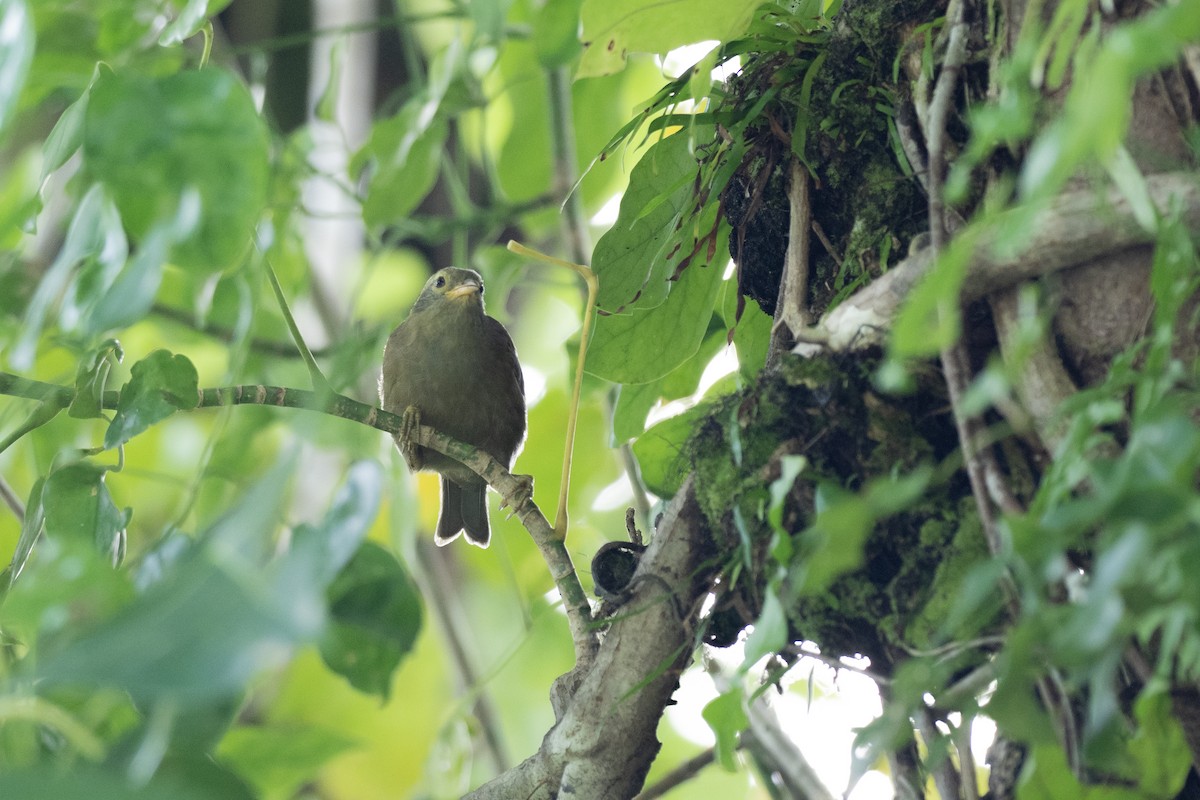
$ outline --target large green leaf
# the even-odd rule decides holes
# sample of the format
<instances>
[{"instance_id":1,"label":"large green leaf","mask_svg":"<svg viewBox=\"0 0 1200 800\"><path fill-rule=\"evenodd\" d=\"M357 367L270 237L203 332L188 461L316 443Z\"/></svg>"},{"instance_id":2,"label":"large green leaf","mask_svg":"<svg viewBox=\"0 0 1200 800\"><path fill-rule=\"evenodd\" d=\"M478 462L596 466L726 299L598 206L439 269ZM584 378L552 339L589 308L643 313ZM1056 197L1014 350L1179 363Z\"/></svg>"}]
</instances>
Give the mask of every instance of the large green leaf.
<instances>
[{"instance_id":1,"label":"large green leaf","mask_svg":"<svg viewBox=\"0 0 1200 800\"><path fill-rule=\"evenodd\" d=\"M218 562L215 554L199 547L182 559L177 568L114 617L44 659L39 675L47 682L119 688L144 701L169 698L188 705L226 697L237 692L259 671L284 664L295 646L315 638L322 622L311 587L297 580L274 586L270 575L246 565L239 569Z\"/></svg>"},{"instance_id":2,"label":"large green leaf","mask_svg":"<svg viewBox=\"0 0 1200 800\"><path fill-rule=\"evenodd\" d=\"M645 383L662 377L693 356L699 348L709 324L722 276L722 268L715 263L707 265L693 263L674 285L665 302L651 309L635 308L621 315L602 316L597 319L586 363L587 371L607 380L620 383ZM722 234L716 244L716 252L723 252L726 236Z\"/></svg>"},{"instance_id":3,"label":"large green leaf","mask_svg":"<svg viewBox=\"0 0 1200 800\"><path fill-rule=\"evenodd\" d=\"M131 513L129 508L123 512L116 507L105 483L107 468L88 462L77 462L52 472L46 482L43 496L46 532L48 536L65 536L93 543L100 554L113 553L128 523Z\"/></svg>"},{"instance_id":4,"label":"large green leaf","mask_svg":"<svg viewBox=\"0 0 1200 800\"><path fill-rule=\"evenodd\" d=\"M199 218L189 234L172 248L171 260L178 265L202 273L218 272L235 264L249 249L254 227L266 204L269 150L266 128L246 87L230 73L214 66L203 70L155 78L102 72L91 92L86 111L83 147L85 169L108 187L127 227L139 239L149 234L155 225L177 216L187 192L198 192L200 203Z\"/></svg>"},{"instance_id":5,"label":"large green leaf","mask_svg":"<svg viewBox=\"0 0 1200 800\"><path fill-rule=\"evenodd\" d=\"M156 350L131 368L131 380L122 388L116 413L105 435L105 448L112 448L124 443L150 426L170 416L177 410L194 408L198 402L198 377L194 366L185 356L172 354L165 350Z\"/></svg>"},{"instance_id":6,"label":"large green leaf","mask_svg":"<svg viewBox=\"0 0 1200 800\"><path fill-rule=\"evenodd\" d=\"M578 71L578 78L609 74L623 69L627 54L635 52L664 54L679 46L710 40L728 41L738 38L749 26L755 9L761 4L758 0L661 0L651 3L640 0L584 0L581 13L583 28L582 36L585 48Z\"/></svg>"},{"instance_id":7,"label":"large green leaf","mask_svg":"<svg viewBox=\"0 0 1200 800\"><path fill-rule=\"evenodd\" d=\"M597 303L602 310L615 311L629 307L649 308L663 303L670 289L669 279L686 249L676 247L671 253L671 244L680 240L680 223L694 194L693 188L698 166L691 148L692 139L685 132L664 138L645 153L632 170L628 188L622 197L617 220L595 245L592 266L598 277L600 288Z\"/></svg>"},{"instance_id":8,"label":"large green leaf","mask_svg":"<svg viewBox=\"0 0 1200 800\"><path fill-rule=\"evenodd\" d=\"M420 630L422 614L419 596L411 579L392 554L372 542L365 542L329 587L328 594L332 619L326 636L321 642L321 655L331 668L346 677L356 689L388 698L392 674L402 658L410 651Z\"/></svg>"}]
</instances>

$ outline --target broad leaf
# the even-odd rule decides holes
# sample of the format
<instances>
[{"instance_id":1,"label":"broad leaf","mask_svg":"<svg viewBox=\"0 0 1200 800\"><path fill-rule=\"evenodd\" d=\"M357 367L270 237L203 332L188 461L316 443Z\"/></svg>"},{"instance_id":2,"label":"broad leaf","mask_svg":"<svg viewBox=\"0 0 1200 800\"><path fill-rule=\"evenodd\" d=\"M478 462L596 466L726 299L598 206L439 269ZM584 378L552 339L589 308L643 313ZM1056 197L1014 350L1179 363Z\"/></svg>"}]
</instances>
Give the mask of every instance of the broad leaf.
<instances>
[{"instance_id":1,"label":"broad leaf","mask_svg":"<svg viewBox=\"0 0 1200 800\"><path fill-rule=\"evenodd\" d=\"M422 613L418 594L412 581L393 555L374 543L366 541L328 589L331 624L321 644L321 654L330 668L347 678L355 688L388 699L392 674L402 658L411 650L421 627Z\"/></svg>"},{"instance_id":2,"label":"broad leaf","mask_svg":"<svg viewBox=\"0 0 1200 800\"><path fill-rule=\"evenodd\" d=\"M62 536L92 543L99 554L112 554L118 548L131 514L129 508L122 512L116 508L105 482L107 468L88 462L78 462L53 471L46 481L43 498L47 536Z\"/></svg>"},{"instance_id":3,"label":"broad leaf","mask_svg":"<svg viewBox=\"0 0 1200 800\"><path fill-rule=\"evenodd\" d=\"M212 66L197 72L185 72L161 78L102 73L92 90L86 111L83 149L85 169L108 187L126 225L139 241L154 229L155 225L178 216L186 192L198 192L201 213L193 231L172 249L171 260L177 265L201 273L219 272L234 265L248 250L255 225L266 204L269 153L266 128L246 87L228 71Z\"/></svg>"},{"instance_id":4,"label":"broad leaf","mask_svg":"<svg viewBox=\"0 0 1200 800\"><path fill-rule=\"evenodd\" d=\"M709 40L729 41L738 38L749 26L755 9L761 4L758 0L663 0L649 4L642 0L583 0L582 13L584 51L577 77L588 77L618 72L624 67L626 56L634 52L664 54L677 47Z\"/></svg>"},{"instance_id":5,"label":"broad leaf","mask_svg":"<svg viewBox=\"0 0 1200 800\"><path fill-rule=\"evenodd\" d=\"M165 350L157 350L132 367L130 381L122 388L116 413L105 435L105 448L111 448L123 444L152 425L170 416L177 410L194 408L198 402L198 378L195 368L185 356L172 354Z\"/></svg>"}]
</instances>

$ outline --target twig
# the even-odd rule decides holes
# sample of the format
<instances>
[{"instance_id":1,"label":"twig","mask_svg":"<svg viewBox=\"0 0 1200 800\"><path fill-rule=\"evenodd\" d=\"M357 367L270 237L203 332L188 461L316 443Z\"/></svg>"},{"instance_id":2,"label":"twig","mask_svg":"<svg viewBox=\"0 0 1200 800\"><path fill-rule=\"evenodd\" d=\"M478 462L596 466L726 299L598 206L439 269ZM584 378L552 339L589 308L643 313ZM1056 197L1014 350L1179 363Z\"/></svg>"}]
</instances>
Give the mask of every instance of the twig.
<instances>
[{"instance_id":1,"label":"twig","mask_svg":"<svg viewBox=\"0 0 1200 800\"><path fill-rule=\"evenodd\" d=\"M968 475L990 551L995 555L1003 550L991 505L991 496L995 495L1000 505L1012 514L1020 509L1002 476L990 448L978 446L978 436L981 420L963 411L963 399L970 382L969 357L961 337L942 351L941 359ZM934 91L929 113L929 194L928 199L931 255L935 260L944 248L949 233L943 199L945 168L945 133L952 97L966 53L967 26L964 17L964 3L954 4L955 13L949 29L946 57Z\"/></svg>"},{"instance_id":2,"label":"twig","mask_svg":"<svg viewBox=\"0 0 1200 800\"><path fill-rule=\"evenodd\" d=\"M517 504L516 514L541 552L563 600L575 648L577 665L590 664L598 647L589 603L567 550L537 506L523 491L528 487L487 453L453 439L423 424L415 433L416 443L454 458L476 472L511 505ZM262 385L240 385L199 390L195 409L247 404L296 408L322 412L366 425L394 435L401 431L403 424L401 417L341 395ZM0 395L10 395L69 405L75 389L0 372ZM102 408L116 409L120 392L105 391L102 400Z\"/></svg>"},{"instance_id":3,"label":"twig","mask_svg":"<svg viewBox=\"0 0 1200 800\"><path fill-rule=\"evenodd\" d=\"M237 337L232 328L209 323L199 324L190 313L156 302L151 310L154 314L225 343L233 343ZM249 345L250 349L266 354L286 358L301 358L301 355L293 343L259 338L250 338ZM328 354L328 348L319 348L312 351L313 357L322 357Z\"/></svg>"},{"instance_id":4,"label":"twig","mask_svg":"<svg viewBox=\"0 0 1200 800\"><path fill-rule=\"evenodd\" d=\"M650 503L646 488L641 478L639 468L630 443L626 442L619 447L619 452L626 475L631 485L634 503L643 532L646 537L654 536Z\"/></svg>"},{"instance_id":5,"label":"twig","mask_svg":"<svg viewBox=\"0 0 1200 800\"><path fill-rule=\"evenodd\" d=\"M8 507L12 510L18 521L24 521L25 508L23 503L15 493L5 479L0 474L0 496Z\"/></svg>"},{"instance_id":6,"label":"twig","mask_svg":"<svg viewBox=\"0 0 1200 800\"><path fill-rule=\"evenodd\" d=\"M796 333L810 325L810 313L807 305L812 217L808 172L798 159L793 158L791 162L788 195L790 208L789 219L789 238L784 260L783 273L779 289L767 363L772 364L783 351L791 348L796 340Z\"/></svg>"},{"instance_id":7,"label":"twig","mask_svg":"<svg viewBox=\"0 0 1200 800\"><path fill-rule=\"evenodd\" d=\"M691 779L703 769L713 763L715 759L715 748L710 748L678 766L655 784L637 795L633 800L653 800L664 796L670 791Z\"/></svg>"}]
</instances>

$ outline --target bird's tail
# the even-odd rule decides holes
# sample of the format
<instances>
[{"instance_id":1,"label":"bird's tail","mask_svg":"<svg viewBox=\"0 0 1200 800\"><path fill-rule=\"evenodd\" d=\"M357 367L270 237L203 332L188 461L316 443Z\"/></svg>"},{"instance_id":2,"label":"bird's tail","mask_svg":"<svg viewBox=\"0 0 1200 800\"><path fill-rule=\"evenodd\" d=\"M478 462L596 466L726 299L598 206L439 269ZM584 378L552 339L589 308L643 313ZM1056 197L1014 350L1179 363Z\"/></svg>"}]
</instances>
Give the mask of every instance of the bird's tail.
<instances>
[{"instance_id":1,"label":"bird's tail","mask_svg":"<svg viewBox=\"0 0 1200 800\"><path fill-rule=\"evenodd\" d=\"M446 478L441 479L441 507L434 542L439 546L444 546L458 537L461 532L465 531L468 542L485 549L490 543L490 531L486 503L486 485L464 487Z\"/></svg>"}]
</instances>

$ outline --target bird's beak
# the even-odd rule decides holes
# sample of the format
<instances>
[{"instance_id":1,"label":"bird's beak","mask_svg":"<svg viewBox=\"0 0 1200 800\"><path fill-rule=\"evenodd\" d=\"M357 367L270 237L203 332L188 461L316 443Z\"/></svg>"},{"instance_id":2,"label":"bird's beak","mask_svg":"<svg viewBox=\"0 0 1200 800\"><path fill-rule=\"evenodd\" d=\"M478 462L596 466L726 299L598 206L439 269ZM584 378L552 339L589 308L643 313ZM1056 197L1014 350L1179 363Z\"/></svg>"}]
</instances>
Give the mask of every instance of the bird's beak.
<instances>
[{"instance_id":1,"label":"bird's beak","mask_svg":"<svg viewBox=\"0 0 1200 800\"><path fill-rule=\"evenodd\" d=\"M456 299L470 294L478 292L480 288L479 284L472 280L468 280L458 286L450 290L446 294L447 297Z\"/></svg>"}]
</instances>

